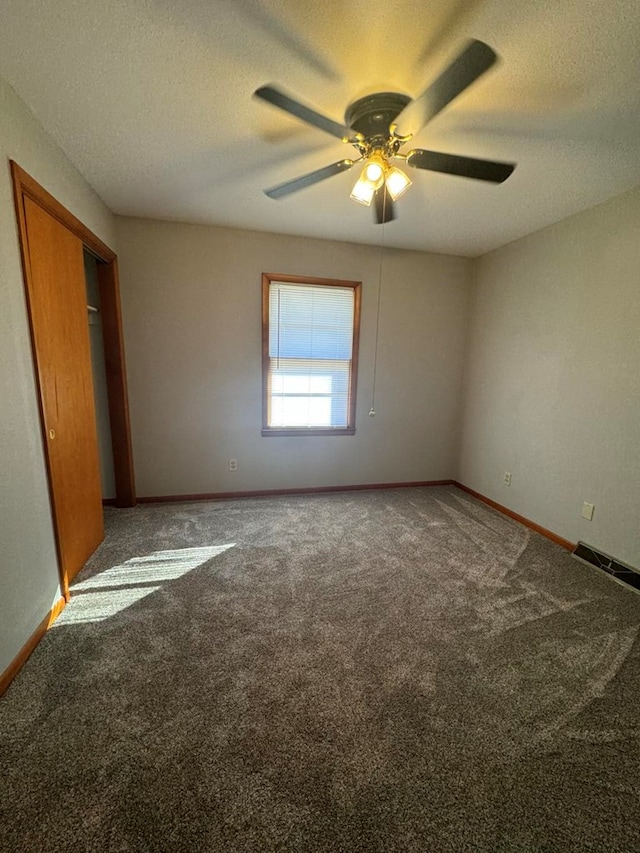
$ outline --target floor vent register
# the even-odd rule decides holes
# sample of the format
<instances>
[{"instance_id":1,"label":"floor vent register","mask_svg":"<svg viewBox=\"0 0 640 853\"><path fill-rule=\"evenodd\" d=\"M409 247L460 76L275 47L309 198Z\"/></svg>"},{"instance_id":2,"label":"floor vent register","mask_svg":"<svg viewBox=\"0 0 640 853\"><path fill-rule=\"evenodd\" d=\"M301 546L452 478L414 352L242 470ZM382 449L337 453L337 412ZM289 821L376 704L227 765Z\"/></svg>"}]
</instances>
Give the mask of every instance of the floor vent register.
<instances>
[{"instance_id":1,"label":"floor vent register","mask_svg":"<svg viewBox=\"0 0 640 853\"><path fill-rule=\"evenodd\" d=\"M632 567L580 541L575 548L571 555L579 560L597 568L605 572L622 583L640 592L640 572L636 570Z\"/></svg>"}]
</instances>

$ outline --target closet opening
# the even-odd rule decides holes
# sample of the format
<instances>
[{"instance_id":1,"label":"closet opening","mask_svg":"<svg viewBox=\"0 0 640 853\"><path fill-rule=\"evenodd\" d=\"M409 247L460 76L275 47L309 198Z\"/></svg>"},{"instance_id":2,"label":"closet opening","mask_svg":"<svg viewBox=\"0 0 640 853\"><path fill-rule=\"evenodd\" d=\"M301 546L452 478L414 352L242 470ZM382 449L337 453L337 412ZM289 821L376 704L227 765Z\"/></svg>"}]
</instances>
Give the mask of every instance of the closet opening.
<instances>
[{"instance_id":1,"label":"closet opening","mask_svg":"<svg viewBox=\"0 0 640 853\"><path fill-rule=\"evenodd\" d=\"M105 358L98 274L99 260L84 247L83 254L86 284L87 308L87 320L89 331L91 360L100 468L101 489L103 504L115 504L116 493L113 455Z\"/></svg>"}]
</instances>

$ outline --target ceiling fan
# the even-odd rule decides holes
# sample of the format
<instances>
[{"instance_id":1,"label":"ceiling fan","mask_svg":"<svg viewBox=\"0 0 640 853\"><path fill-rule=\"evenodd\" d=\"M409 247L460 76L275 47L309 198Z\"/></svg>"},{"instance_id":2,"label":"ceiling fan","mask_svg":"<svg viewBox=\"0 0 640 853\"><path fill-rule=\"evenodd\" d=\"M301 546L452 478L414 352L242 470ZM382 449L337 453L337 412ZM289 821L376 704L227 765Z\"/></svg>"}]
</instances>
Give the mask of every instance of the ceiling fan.
<instances>
[{"instance_id":1,"label":"ceiling fan","mask_svg":"<svg viewBox=\"0 0 640 853\"><path fill-rule=\"evenodd\" d=\"M412 183L406 174L391 161L399 161L414 168L434 171L496 183L504 182L514 170L515 164L485 160L421 149L413 149L405 153L400 150L425 125L491 67L497 61L497 55L489 46L479 40L472 40L440 76L415 100L396 92L380 92L358 99L347 107L343 125L321 114L272 86L259 87L254 94L261 99L355 147L360 155L357 159L345 159L265 190L265 194L272 199L279 199L351 168L357 163L364 162L364 167L350 197L366 206L374 203L375 221L379 224L395 219L394 203Z\"/></svg>"}]
</instances>

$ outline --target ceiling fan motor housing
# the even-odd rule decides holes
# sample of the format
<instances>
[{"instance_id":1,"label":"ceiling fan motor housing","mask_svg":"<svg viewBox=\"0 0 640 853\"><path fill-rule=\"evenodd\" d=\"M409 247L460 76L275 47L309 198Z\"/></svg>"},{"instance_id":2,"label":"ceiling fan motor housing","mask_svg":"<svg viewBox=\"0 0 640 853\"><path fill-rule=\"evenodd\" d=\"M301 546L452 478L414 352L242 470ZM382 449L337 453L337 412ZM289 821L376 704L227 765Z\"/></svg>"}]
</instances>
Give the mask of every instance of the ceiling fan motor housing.
<instances>
[{"instance_id":1,"label":"ceiling fan motor housing","mask_svg":"<svg viewBox=\"0 0 640 853\"><path fill-rule=\"evenodd\" d=\"M380 138L386 140L389 136L389 127L404 108L411 100L409 96L391 92L385 92L372 94L357 100L348 106L345 115L345 124L351 129L360 134L366 139Z\"/></svg>"}]
</instances>

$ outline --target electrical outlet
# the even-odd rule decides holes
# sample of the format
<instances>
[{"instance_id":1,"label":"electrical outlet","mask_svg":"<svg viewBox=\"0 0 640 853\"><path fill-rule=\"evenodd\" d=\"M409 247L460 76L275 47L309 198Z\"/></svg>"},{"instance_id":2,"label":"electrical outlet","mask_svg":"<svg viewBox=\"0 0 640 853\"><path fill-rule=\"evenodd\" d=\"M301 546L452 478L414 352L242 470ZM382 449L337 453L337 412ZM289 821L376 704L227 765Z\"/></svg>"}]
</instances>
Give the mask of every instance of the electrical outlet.
<instances>
[{"instance_id":1,"label":"electrical outlet","mask_svg":"<svg viewBox=\"0 0 640 853\"><path fill-rule=\"evenodd\" d=\"M582 508L581 516L585 519L591 521L593 517L594 509L595 508L593 504L584 501Z\"/></svg>"},{"instance_id":2,"label":"electrical outlet","mask_svg":"<svg viewBox=\"0 0 640 853\"><path fill-rule=\"evenodd\" d=\"M509 486L511 485L511 479L512 475L511 472L505 472L504 474L503 481L504 485Z\"/></svg>"},{"instance_id":3,"label":"electrical outlet","mask_svg":"<svg viewBox=\"0 0 640 853\"><path fill-rule=\"evenodd\" d=\"M230 458L228 461L228 470L231 471L237 471L238 466L237 459L235 458Z\"/></svg>"}]
</instances>

